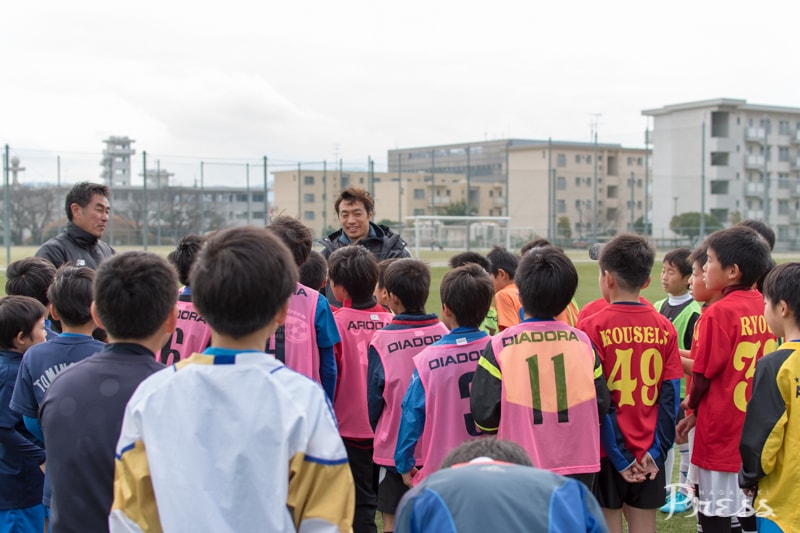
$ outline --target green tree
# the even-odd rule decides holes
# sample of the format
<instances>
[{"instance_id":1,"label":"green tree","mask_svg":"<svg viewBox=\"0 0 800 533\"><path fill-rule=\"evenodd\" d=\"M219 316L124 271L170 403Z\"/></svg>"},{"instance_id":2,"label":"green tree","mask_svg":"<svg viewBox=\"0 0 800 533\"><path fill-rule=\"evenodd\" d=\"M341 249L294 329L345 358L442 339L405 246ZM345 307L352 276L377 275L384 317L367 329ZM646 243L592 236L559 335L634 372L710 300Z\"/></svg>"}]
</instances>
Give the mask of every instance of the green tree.
<instances>
[{"instance_id":1,"label":"green tree","mask_svg":"<svg viewBox=\"0 0 800 533\"><path fill-rule=\"evenodd\" d=\"M466 201L462 200L461 201L453 202L443 207L441 215L446 216L467 216ZM470 215L474 215L478 213L477 212L474 206L470 206Z\"/></svg>"},{"instance_id":2,"label":"green tree","mask_svg":"<svg viewBox=\"0 0 800 533\"><path fill-rule=\"evenodd\" d=\"M699 212L686 212L672 217L670 224L670 228L674 233L686 236L693 241L697 239L700 235L701 215ZM705 226L705 231L706 235L723 227L721 223L714 216L709 214L704 214Z\"/></svg>"},{"instance_id":3,"label":"green tree","mask_svg":"<svg viewBox=\"0 0 800 533\"><path fill-rule=\"evenodd\" d=\"M570 239L572 234L570 222L569 218L566 216L560 216L557 222L557 233L560 238L566 239Z\"/></svg>"},{"instance_id":4,"label":"green tree","mask_svg":"<svg viewBox=\"0 0 800 533\"><path fill-rule=\"evenodd\" d=\"M635 233L646 235L651 235L651 224L645 225L643 216L640 216L635 220L633 228Z\"/></svg>"}]
</instances>

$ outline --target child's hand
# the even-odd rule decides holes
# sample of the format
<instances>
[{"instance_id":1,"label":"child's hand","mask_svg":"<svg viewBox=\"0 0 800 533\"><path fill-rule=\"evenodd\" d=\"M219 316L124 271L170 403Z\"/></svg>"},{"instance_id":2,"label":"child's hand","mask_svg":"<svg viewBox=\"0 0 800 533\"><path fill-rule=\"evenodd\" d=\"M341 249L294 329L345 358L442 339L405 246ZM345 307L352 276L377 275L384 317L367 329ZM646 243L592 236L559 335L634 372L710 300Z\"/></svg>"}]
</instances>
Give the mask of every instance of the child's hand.
<instances>
[{"instance_id":1,"label":"child's hand","mask_svg":"<svg viewBox=\"0 0 800 533\"><path fill-rule=\"evenodd\" d=\"M659 469L656 465L650 454L646 453L643 457L641 461L638 466L641 474L647 479L653 480L656 476L659 471Z\"/></svg>"},{"instance_id":2,"label":"child's hand","mask_svg":"<svg viewBox=\"0 0 800 533\"><path fill-rule=\"evenodd\" d=\"M407 473L403 474L402 473L402 478L405 485L412 489L413 485L413 479L419 470L415 467L413 467L412 470Z\"/></svg>"},{"instance_id":3,"label":"child's hand","mask_svg":"<svg viewBox=\"0 0 800 533\"><path fill-rule=\"evenodd\" d=\"M638 483L643 482L645 478L640 472L640 467L639 463L635 461L631 466L619 473L627 483Z\"/></svg>"},{"instance_id":4,"label":"child's hand","mask_svg":"<svg viewBox=\"0 0 800 533\"><path fill-rule=\"evenodd\" d=\"M693 412L692 414L686 417L680 421L676 427L677 436L684 440L688 438L688 434L690 430L696 426L696 416Z\"/></svg>"}]
</instances>

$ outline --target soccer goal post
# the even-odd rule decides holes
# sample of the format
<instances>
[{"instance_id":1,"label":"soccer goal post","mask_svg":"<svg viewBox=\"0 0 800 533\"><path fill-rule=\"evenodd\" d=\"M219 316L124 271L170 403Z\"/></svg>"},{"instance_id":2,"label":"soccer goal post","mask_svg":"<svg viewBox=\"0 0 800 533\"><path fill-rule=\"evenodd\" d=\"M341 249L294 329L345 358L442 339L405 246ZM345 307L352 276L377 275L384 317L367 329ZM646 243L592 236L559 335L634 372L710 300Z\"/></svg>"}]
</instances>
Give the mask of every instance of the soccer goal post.
<instances>
[{"instance_id":1,"label":"soccer goal post","mask_svg":"<svg viewBox=\"0 0 800 533\"><path fill-rule=\"evenodd\" d=\"M406 218L406 227L413 223L414 231L414 242L415 256L419 258L420 248L429 246L433 249L454 248L462 248L468 251L472 248L489 248L494 245L504 243L506 248L510 248L510 234L509 229L510 217L504 216L411 216Z\"/></svg>"}]
</instances>

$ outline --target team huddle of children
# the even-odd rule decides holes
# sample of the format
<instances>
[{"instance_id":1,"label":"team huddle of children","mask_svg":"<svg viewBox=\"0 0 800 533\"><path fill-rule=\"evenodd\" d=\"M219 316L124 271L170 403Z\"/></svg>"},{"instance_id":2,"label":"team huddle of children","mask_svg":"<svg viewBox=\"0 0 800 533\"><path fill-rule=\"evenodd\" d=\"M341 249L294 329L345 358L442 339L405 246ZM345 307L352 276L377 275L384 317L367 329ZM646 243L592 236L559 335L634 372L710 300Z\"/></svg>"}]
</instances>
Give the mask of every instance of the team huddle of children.
<instances>
[{"instance_id":1,"label":"team huddle of children","mask_svg":"<svg viewBox=\"0 0 800 533\"><path fill-rule=\"evenodd\" d=\"M47 515L51 531L377 531L376 512L381 512L384 531L478 531L516 487L548 487L542 497L529 488L515 494L554 527L592 531L655 532L657 509L672 513L696 504L701 531L795 531L800 525L796 502L800 427L792 408L800 401L800 263L773 265L767 238L743 224L711 234L697 250L677 249L665 255L660 280L669 297L652 305L640 298L655 262L655 251L641 235L619 235L603 246L598 260L601 298L576 312L577 269L562 250L539 240L520 256L497 246L486 257L469 252L456 255L441 282L441 314L425 313L432 276L426 263L410 258L379 261L360 245L338 248L326 261L313 250L310 230L294 218L278 217L266 229L234 228L206 237L186 236L167 260L144 252L124 252L103 262L97 271L27 258L10 266L0 316L0 531L42 531ZM526 463L559 475L520 481L533 469L500 463L464 468L460 476L437 473L449 453L473 442L495 442L521 446ZM679 452L680 489L670 490L674 443ZM486 506L477 509L471 496L482 481L499 488L479 494ZM333 309L319 289L328 285L340 307ZM107 345L91 337L96 325L107 332ZM51 320L60 323L60 336L50 331Z\"/></svg>"}]
</instances>

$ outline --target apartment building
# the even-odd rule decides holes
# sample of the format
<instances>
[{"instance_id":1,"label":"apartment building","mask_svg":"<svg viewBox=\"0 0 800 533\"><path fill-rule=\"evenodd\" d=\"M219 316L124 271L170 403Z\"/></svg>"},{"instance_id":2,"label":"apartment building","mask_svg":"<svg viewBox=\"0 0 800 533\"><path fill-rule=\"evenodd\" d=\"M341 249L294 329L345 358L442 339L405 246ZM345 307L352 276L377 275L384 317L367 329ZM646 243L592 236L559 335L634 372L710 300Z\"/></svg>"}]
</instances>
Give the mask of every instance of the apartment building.
<instances>
[{"instance_id":1,"label":"apartment building","mask_svg":"<svg viewBox=\"0 0 800 533\"><path fill-rule=\"evenodd\" d=\"M746 100L720 98L709 100L675 104L642 111L643 115L653 117L653 205L652 222L654 236L670 235L669 220L678 213L706 211L726 225L745 218L762 219L774 228L777 238L776 249L795 249L800 248L800 108L750 104Z\"/></svg>"},{"instance_id":2,"label":"apartment building","mask_svg":"<svg viewBox=\"0 0 800 533\"><path fill-rule=\"evenodd\" d=\"M508 177L508 202L512 228L528 229L534 234L558 240L590 240L596 236L608 236L619 232L635 230L646 218L650 205L647 201L648 191L647 151L642 148L625 148L618 144L601 144L559 141L553 141L509 148Z\"/></svg>"},{"instance_id":3,"label":"apartment building","mask_svg":"<svg viewBox=\"0 0 800 533\"><path fill-rule=\"evenodd\" d=\"M375 201L374 221L404 222L408 216L444 215L459 205L467 206L467 180L465 175L422 172L372 172L366 171L301 169L274 172L274 195L273 212L297 216L319 237L337 229L340 225L334 208L334 201L342 189L352 185L361 187L371 192ZM469 206L472 213L479 216L502 216L505 209L505 186L499 182L470 182Z\"/></svg>"},{"instance_id":4,"label":"apartment building","mask_svg":"<svg viewBox=\"0 0 800 533\"><path fill-rule=\"evenodd\" d=\"M135 141L125 136L113 136L104 140L106 147L103 151L103 155L100 164L103 169L101 173L101 177L104 183L110 187L117 186L127 186L131 185L131 157L136 153L132 146Z\"/></svg>"}]
</instances>

